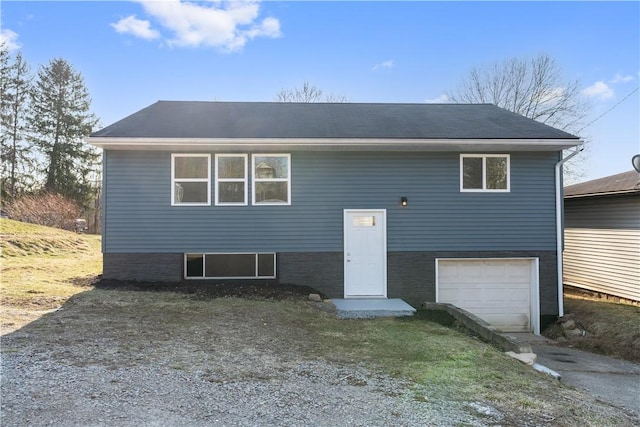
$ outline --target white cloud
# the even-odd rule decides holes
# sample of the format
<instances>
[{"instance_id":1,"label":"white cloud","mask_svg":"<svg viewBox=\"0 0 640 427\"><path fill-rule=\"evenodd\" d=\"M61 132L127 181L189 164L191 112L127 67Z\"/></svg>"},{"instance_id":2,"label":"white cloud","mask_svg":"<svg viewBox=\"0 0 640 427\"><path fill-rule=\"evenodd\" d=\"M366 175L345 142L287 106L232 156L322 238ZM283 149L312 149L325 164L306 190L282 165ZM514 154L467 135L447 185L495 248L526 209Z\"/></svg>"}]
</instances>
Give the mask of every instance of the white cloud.
<instances>
[{"instance_id":1,"label":"white cloud","mask_svg":"<svg viewBox=\"0 0 640 427\"><path fill-rule=\"evenodd\" d=\"M151 28L151 24L149 21L137 19L135 15L131 15L118 21L118 22L110 24L118 33L128 34L128 33L140 38L151 40L159 38L161 33Z\"/></svg>"},{"instance_id":2,"label":"white cloud","mask_svg":"<svg viewBox=\"0 0 640 427\"><path fill-rule=\"evenodd\" d=\"M593 84L582 91L583 95L588 97L595 98L602 100L613 98L615 95L614 90L606 83L602 81L598 81Z\"/></svg>"},{"instance_id":3,"label":"white cloud","mask_svg":"<svg viewBox=\"0 0 640 427\"><path fill-rule=\"evenodd\" d=\"M392 60L388 60L381 63L374 65L374 67L372 67L372 71L375 71L379 69L390 69L394 67L394 61Z\"/></svg>"},{"instance_id":4,"label":"white cloud","mask_svg":"<svg viewBox=\"0 0 640 427\"><path fill-rule=\"evenodd\" d=\"M13 31L8 29L0 30L0 44L5 45L8 51L19 49L21 46L17 40L19 35Z\"/></svg>"},{"instance_id":5,"label":"white cloud","mask_svg":"<svg viewBox=\"0 0 640 427\"><path fill-rule=\"evenodd\" d=\"M281 36L280 23L276 18L268 17L259 21L260 4L259 0L241 1L212 1L204 4L200 3L182 2L178 0L144 1L137 0L143 7L145 11L162 29L167 30L170 34L167 41L170 46L181 47L213 47L226 51L233 51L241 49L249 40L260 37L266 37L273 38ZM151 29L149 21L143 21L132 16L112 25L118 32L127 32L143 38L155 38L155 34L160 35L156 30ZM125 31L121 31L115 26L121 24Z\"/></svg>"},{"instance_id":6,"label":"white cloud","mask_svg":"<svg viewBox=\"0 0 640 427\"><path fill-rule=\"evenodd\" d=\"M609 83L615 84L620 83L626 83L631 81L635 78L631 75L627 75L623 76L617 73L614 77L613 79L609 80Z\"/></svg>"},{"instance_id":7,"label":"white cloud","mask_svg":"<svg viewBox=\"0 0 640 427\"><path fill-rule=\"evenodd\" d=\"M450 100L447 94L442 94L437 97L432 99L425 99L425 103L435 103L433 104L442 103L450 103Z\"/></svg>"}]
</instances>

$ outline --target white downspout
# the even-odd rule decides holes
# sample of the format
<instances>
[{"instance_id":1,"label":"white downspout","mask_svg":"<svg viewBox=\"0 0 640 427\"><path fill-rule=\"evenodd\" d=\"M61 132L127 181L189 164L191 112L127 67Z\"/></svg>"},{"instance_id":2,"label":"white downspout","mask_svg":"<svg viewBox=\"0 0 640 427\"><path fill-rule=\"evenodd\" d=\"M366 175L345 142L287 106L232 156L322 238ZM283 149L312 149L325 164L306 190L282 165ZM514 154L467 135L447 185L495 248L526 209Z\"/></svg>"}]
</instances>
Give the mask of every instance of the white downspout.
<instances>
[{"instance_id":1,"label":"white downspout","mask_svg":"<svg viewBox=\"0 0 640 427\"><path fill-rule=\"evenodd\" d=\"M558 313L559 317L564 317L563 287L563 221L562 223L563 215L562 203L563 189L561 185L562 169L563 164L581 152L584 148L584 144L580 143L573 152L556 163L555 168L556 202L556 238L557 246L556 251L557 255L557 271Z\"/></svg>"}]
</instances>

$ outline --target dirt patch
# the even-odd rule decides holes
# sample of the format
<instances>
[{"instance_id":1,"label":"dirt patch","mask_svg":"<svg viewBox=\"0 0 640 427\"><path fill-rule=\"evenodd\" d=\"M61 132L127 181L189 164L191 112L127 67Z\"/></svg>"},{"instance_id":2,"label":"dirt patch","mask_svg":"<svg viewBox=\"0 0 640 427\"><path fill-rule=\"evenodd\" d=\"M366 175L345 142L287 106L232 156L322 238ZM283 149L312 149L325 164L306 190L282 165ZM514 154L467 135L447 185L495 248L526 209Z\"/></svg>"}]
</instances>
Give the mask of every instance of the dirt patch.
<instances>
[{"instance_id":1,"label":"dirt patch","mask_svg":"<svg viewBox=\"0 0 640 427\"><path fill-rule=\"evenodd\" d=\"M92 290L74 296L60 309L3 338L2 399L3 425L112 425L127 426L150 425L199 426L218 425L440 425L454 419L459 424L478 425L476 417L465 410L459 402L440 402L436 394L429 404L414 401L410 381L390 377L339 354L326 357L333 340L317 333L307 326L319 323L338 324L334 316L316 310L307 302L291 301L303 298L309 288L244 286L232 291L226 287L208 288L171 285L155 288L167 292L139 292L149 284L104 282L100 286L130 287L130 291ZM228 294L242 292L243 298L233 298Z\"/></svg>"},{"instance_id":2,"label":"dirt patch","mask_svg":"<svg viewBox=\"0 0 640 427\"><path fill-rule=\"evenodd\" d=\"M473 338L418 318L412 319L338 320L335 315L318 310L307 298L308 287L250 285L208 288L198 284L159 284L152 293L141 290L153 284L105 281L70 298L64 305L2 339L2 425L116 425L123 426L156 425L194 426L223 425L470 425L567 426L632 425L636 422L615 408L600 403L518 363ZM242 292L243 298L229 296ZM108 285L121 290L105 290Z\"/></svg>"},{"instance_id":3,"label":"dirt patch","mask_svg":"<svg viewBox=\"0 0 640 427\"><path fill-rule=\"evenodd\" d=\"M274 283L264 283L260 284L243 282L237 283L217 283L205 281L159 282L150 282L128 281L98 278L93 284L96 289L109 290L143 291L170 292L193 295L205 299L225 298L234 297L248 299L284 300L306 300L312 293L321 295L322 299L327 297L311 287L297 285Z\"/></svg>"}]
</instances>

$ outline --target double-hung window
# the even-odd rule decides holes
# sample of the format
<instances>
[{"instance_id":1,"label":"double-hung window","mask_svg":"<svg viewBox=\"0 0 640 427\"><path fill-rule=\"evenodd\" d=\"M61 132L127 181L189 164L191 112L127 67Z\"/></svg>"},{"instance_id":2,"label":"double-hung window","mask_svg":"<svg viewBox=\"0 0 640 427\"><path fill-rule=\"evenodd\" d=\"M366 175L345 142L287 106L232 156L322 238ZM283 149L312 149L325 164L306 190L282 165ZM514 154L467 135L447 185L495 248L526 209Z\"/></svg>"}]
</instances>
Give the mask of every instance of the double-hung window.
<instances>
[{"instance_id":1,"label":"double-hung window","mask_svg":"<svg viewBox=\"0 0 640 427\"><path fill-rule=\"evenodd\" d=\"M215 154L216 168L216 182L215 205L247 205L247 192L248 156L245 154Z\"/></svg>"},{"instance_id":2,"label":"double-hung window","mask_svg":"<svg viewBox=\"0 0 640 427\"><path fill-rule=\"evenodd\" d=\"M252 156L252 203L255 205L291 205L291 169L290 154L259 154Z\"/></svg>"},{"instance_id":3,"label":"double-hung window","mask_svg":"<svg viewBox=\"0 0 640 427\"><path fill-rule=\"evenodd\" d=\"M460 191L465 192L510 192L510 156L505 154L460 154Z\"/></svg>"},{"instance_id":4,"label":"double-hung window","mask_svg":"<svg viewBox=\"0 0 640 427\"><path fill-rule=\"evenodd\" d=\"M188 205L193 206L206 205L210 205L210 178L211 174L210 167L210 154L172 154L171 161L171 172L172 176L171 191L172 205Z\"/></svg>"}]
</instances>

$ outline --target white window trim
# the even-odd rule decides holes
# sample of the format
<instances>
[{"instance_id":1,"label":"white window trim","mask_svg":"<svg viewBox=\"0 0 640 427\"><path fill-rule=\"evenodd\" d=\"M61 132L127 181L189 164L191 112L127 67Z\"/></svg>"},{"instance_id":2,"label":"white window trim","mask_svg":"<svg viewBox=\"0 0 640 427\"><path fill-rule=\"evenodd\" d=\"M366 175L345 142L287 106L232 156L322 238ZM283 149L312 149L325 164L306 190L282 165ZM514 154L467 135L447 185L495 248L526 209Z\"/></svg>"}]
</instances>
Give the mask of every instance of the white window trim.
<instances>
[{"instance_id":1,"label":"white window trim","mask_svg":"<svg viewBox=\"0 0 640 427\"><path fill-rule=\"evenodd\" d=\"M248 154L215 154L215 206L248 206L248 170L249 166L248 161ZM244 167L245 173L243 178L219 178L218 173L219 169L218 162L218 158L224 158L226 157L240 157L244 159ZM244 202L219 202L219 182L244 182Z\"/></svg>"},{"instance_id":2,"label":"white window trim","mask_svg":"<svg viewBox=\"0 0 640 427\"><path fill-rule=\"evenodd\" d=\"M510 186L511 182L510 175L510 154L460 154L459 170L460 192L484 192L501 193L510 192ZM506 189L486 189L486 158L507 158L506 167L506 176L507 184ZM464 183L464 158L482 158L482 188L474 189L466 189L463 187Z\"/></svg>"},{"instance_id":3,"label":"white window trim","mask_svg":"<svg viewBox=\"0 0 640 427\"><path fill-rule=\"evenodd\" d=\"M252 160L251 164L252 174L252 205L261 206L286 206L291 205L291 155L283 153L279 154L270 154L252 154ZM287 178L257 179L255 175L256 159L258 157L287 157ZM287 203L256 203L256 182L287 182Z\"/></svg>"},{"instance_id":4,"label":"white window trim","mask_svg":"<svg viewBox=\"0 0 640 427\"><path fill-rule=\"evenodd\" d=\"M171 206L211 206L211 154L195 153L171 153ZM203 157L207 158L207 178L180 178L176 180L175 175L175 159L180 157ZM183 182L207 182L207 202L187 203L175 203L175 195L176 181Z\"/></svg>"},{"instance_id":5,"label":"white window trim","mask_svg":"<svg viewBox=\"0 0 640 427\"><path fill-rule=\"evenodd\" d=\"M223 279L234 280L238 279L242 280L251 279L275 279L277 276L277 257L275 252L190 252L184 253L183 258L184 278L187 280L216 279ZM256 276L206 276L205 266L206 266L206 255L255 255L255 266ZM203 267L203 276L187 276L187 259L188 255L202 255ZM273 263L274 275L270 276L258 276L259 268L258 260L260 255L273 255Z\"/></svg>"}]
</instances>

